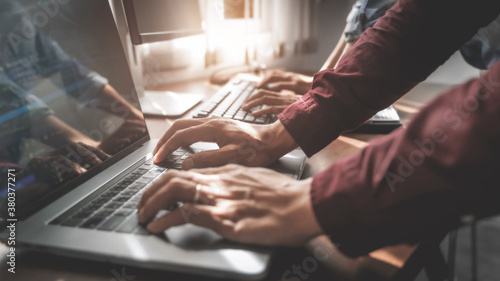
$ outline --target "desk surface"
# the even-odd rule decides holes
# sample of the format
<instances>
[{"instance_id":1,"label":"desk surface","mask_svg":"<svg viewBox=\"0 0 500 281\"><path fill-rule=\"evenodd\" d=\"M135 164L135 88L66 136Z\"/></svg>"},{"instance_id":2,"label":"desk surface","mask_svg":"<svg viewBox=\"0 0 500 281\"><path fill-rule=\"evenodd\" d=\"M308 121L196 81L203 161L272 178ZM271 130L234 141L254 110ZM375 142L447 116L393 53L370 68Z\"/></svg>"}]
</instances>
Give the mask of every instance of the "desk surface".
<instances>
[{"instance_id":1,"label":"desk surface","mask_svg":"<svg viewBox=\"0 0 500 281\"><path fill-rule=\"evenodd\" d=\"M348 258L341 254L330 242L327 237L318 237L302 247L294 248L279 248L273 258L270 274L265 280L282 280L285 272L310 260L318 248L326 249L330 253L328 258L310 272L302 271L302 276L294 275L284 276L290 278L294 276L302 279L315 280L353 280L361 276L370 276L368 280L382 280L393 275L411 253L415 247L407 245L401 245L385 248L372 253L367 256L356 258ZM115 280L119 281L132 280L212 280L207 278L173 273L148 270L127 266L81 260L17 249L17 261L16 274L7 272L6 256L7 250L6 245L0 244L0 280L36 280L40 281L49 280ZM380 136L364 134L346 134L309 159L305 176L310 176L324 169L334 162L355 152L366 146L369 141ZM439 93L449 87L439 85L421 84L397 102L395 106L404 123L425 103ZM205 80L196 80L157 87L157 90L166 90L182 92L203 93L209 97L217 91L218 87L210 84ZM174 120L168 119L148 118L147 123L151 138L160 138ZM190 118L196 107L181 118Z\"/></svg>"}]
</instances>

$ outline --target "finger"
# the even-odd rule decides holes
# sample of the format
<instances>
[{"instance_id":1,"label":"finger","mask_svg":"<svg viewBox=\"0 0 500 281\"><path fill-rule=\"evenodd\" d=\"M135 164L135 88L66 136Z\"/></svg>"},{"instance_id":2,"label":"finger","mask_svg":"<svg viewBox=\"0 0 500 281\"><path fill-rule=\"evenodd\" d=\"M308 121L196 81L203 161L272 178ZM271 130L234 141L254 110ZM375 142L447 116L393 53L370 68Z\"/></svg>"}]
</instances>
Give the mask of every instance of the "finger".
<instances>
[{"instance_id":1,"label":"finger","mask_svg":"<svg viewBox=\"0 0 500 281\"><path fill-rule=\"evenodd\" d=\"M268 84L267 87L269 90L274 91L288 90L296 92L298 91L297 86L297 84L293 81L285 81L281 82L277 82Z\"/></svg>"},{"instance_id":2,"label":"finger","mask_svg":"<svg viewBox=\"0 0 500 281\"><path fill-rule=\"evenodd\" d=\"M99 149L81 142L77 143L84 147L88 150L95 154L99 159L103 161L109 159L111 156L103 151Z\"/></svg>"},{"instance_id":3,"label":"finger","mask_svg":"<svg viewBox=\"0 0 500 281\"><path fill-rule=\"evenodd\" d=\"M227 145L215 150L209 150L194 154L184 160L182 166L184 170L188 170L194 168L198 168L216 167L224 165L238 161L237 157L240 153L237 145Z\"/></svg>"},{"instance_id":4,"label":"finger","mask_svg":"<svg viewBox=\"0 0 500 281\"><path fill-rule=\"evenodd\" d=\"M260 90L250 96L246 101L246 102L254 100L258 98L260 98L266 96L276 96L280 94L280 93L267 90Z\"/></svg>"},{"instance_id":5,"label":"finger","mask_svg":"<svg viewBox=\"0 0 500 281\"><path fill-rule=\"evenodd\" d=\"M234 225L231 221L222 219L212 211L217 207L202 205L194 205L188 203L173 211L168 213L154 221L148 224L147 228L150 232L157 233L161 232L168 228L189 223L210 229L223 236L226 236L233 232Z\"/></svg>"},{"instance_id":6,"label":"finger","mask_svg":"<svg viewBox=\"0 0 500 281\"><path fill-rule=\"evenodd\" d=\"M267 91L262 90L253 95L248 99L245 102L242 106L243 111L244 110L248 110L256 106L261 105L255 101L258 101L268 97L278 97L281 95L280 94L275 92Z\"/></svg>"},{"instance_id":7,"label":"finger","mask_svg":"<svg viewBox=\"0 0 500 281\"><path fill-rule=\"evenodd\" d=\"M262 105L281 105L289 103L282 97L275 97L265 96L252 101L247 104L247 108L249 109ZM246 109L245 109L243 110L248 110Z\"/></svg>"},{"instance_id":8,"label":"finger","mask_svg":"<svg viewBox=\"0 0 500 281\"><path fill-rule=\"evenodd\" d=\"M145 191L142 196L138 204L138 209L141 209L147 201L153 194L170 181L175 178L182 178L189 181L199 182L201 179L197 178L195 173L191 172L186 172L175 170L170 170L163 175L157 180L149 187Z\"/></svg>"},{"instance_id":9,"label":"finger","mask_svg":"<svg viewBox=\"0 0 500 281\"><path fill-rule=\"evenodd\" d=\"M159 141L153 152L154 156L158 151L172 136L176 131L180 130L201 124L206 122L212 118L206 118L204 119L182 119L178 120L172 124L172 125L165 133Z\"/></svg>"},{"instance_id":10,"label":"finger","mask_svg":"<svg viewBox=\"0 0 500 281\"><path fill-rule=\"evenodd\" d=\"M225 174L233 170L243 167L243 166L236 164L231 163L223 166L218 167L200 168L192 169L189 171L196 173L206 175L210 175Z\"/></svg>"},{"instance_id":11,"label":"finger","mask_svg":"<svg viewBox=\"0 0 500 281\"><path fill-rule=\"evenodd\" d=\"M216 142L216 131L213 127L206 124L199 124L201 125L194 126L184 129L176 131L157 151L153 159L154 164L164 161L167 156L177 149L182 146L188 146L196 142L204 141L205 142Z\"/></svg>"},{"instance_id":12,"label":"finger","mask_svg":"<svg viewBox=\"0 0 500 281\"><path fill-rule=\"evenodd\" d=\"M276 115L280 113L289 106L283 105L279 105L277 106L270 106L266 108L252 112L252 113L255 116L268 115Z\"/></svg>"},{"instance_id":13,"label":"finger","mask_svg":"<svg viewBox=\"0 0 500 281\"><path fill-rule=\"evenodd\" d=\"M263 80L259 83L257 84L257 88L261 88L264 87L270 83L278 82L281 81L285 81L289 79L288 77L284 76L283 72L274 72L269 75L263 78Z\"/></svg>"},{"instance_id":14,"label":"finger","mask_svg":"<svg viewBox=\"0 0 500 281\"><path fill-rule=\"evenodd\" d=\"M172 179L153 193L143 204L143 205L139 210L138 218L141 223L149 221L159 211L167 208L177 202L192 202L195 196L197 183L181 178L177 177Z\"/></svg>"}]
</instances>

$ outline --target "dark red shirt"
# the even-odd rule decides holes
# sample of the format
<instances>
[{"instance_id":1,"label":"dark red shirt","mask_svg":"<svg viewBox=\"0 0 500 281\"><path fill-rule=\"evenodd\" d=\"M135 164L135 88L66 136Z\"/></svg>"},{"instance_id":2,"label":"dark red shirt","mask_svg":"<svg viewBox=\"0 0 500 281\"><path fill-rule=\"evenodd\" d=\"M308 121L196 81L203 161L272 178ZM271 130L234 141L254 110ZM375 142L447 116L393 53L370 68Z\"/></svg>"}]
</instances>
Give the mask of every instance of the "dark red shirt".
<instances>
[{"instance_id":1,"label":"dark red shirt","mask_svg":"<svg viewBox=\"0 0 500 281\"><path fill-rule=\"evenodd\" d=\"M415 242L457 225L461 216L471 214L481 217L500 212L500 66L498 62L482 77L448 91L431 102L417 114L406 129L400 129L385 137L375 141L358 153L334 164L314 178L311 189L313 207L317 218L324 231L349 254L363 254L386 245L404 242ZM500 14L500 1L473 0L400 0L371 28L367 30L340 62L336 70L326 70L315 74L312 90L278 116L280 120L308 156L313 155L335 139L345 130L353 129L382 109L391 104L423 80L475 34L479 28L487 25Z\"/></svg>"}]
</instances>

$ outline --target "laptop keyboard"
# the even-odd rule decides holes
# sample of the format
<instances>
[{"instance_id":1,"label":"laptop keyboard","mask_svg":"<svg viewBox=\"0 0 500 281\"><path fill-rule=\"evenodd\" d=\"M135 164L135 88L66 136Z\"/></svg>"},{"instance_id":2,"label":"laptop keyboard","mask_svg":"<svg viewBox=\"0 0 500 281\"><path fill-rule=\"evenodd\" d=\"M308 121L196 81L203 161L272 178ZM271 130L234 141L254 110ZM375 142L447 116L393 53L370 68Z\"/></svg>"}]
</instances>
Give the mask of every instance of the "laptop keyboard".
<instances>
[{"instance_id":1,"label":"laptop keyboard","mask_svg":"<svg viewBox=\"0 0 500 281\"><path fill-rule=\"evenodd\" d=\"M255 124L266 124L274 122L275 120L272 116L268 115L256 117L249 111L242 110L241 107L244 103L252 94L256 92L256 87L257 83L247 80L233 79L225 85L204 105L202 109L193 116L195 118L218 117L224 117ZM258 110L266 107L258 106L253 110Z\"/></svg>"},{"instance_id":2,"label":"laptop keyboard","mask_svg":"<svg viewBox=\"0 0 500 281\"><path fill-rule=\"evenodd\" d=\"M157 179L161 175L169 169L181 169L182 161L190 155L201 151L202 150L180 148L167 157L167 159L158 166L152 163L151 158L131 172L121 180L115 184L81 208L67 212L54 220L50 223L67 227L75 227L91 229L95 229L103 231L114 231L124 233L132 233L140 235L149 235L150 233L141 225L139 225L137 218L137 205L145 189Z\"/></svg>"}]
</instances>

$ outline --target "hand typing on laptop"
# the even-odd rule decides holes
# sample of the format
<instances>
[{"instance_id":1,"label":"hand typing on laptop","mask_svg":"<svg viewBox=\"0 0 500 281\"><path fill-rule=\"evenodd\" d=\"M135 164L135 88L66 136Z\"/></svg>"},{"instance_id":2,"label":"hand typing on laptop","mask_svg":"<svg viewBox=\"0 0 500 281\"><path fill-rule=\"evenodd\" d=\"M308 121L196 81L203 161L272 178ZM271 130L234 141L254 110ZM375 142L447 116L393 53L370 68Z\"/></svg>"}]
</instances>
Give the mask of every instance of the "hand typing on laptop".
<instances>
[{"instance_id":1,"label":"hand typing on laptop","mask_svg":"<svg viewBox=\"0 0 500 281\"><path fill-rule=\"evenodd\" d=\"M194 119L178 120L171 126L160 140L153 153L155 163L160 163L165 160L167 156L181 146L187 146L200 141L207 142L214 142L218 144L219 150L205 151L194 154L184 160L183 165L184 170L225 165L229 163L235 163L247 166L264 166L273 162L283 155L297 147L297 146L282 124L278 121L272 124L266 125L259 125L249 124L228 119L218 118L208 118L204 119Z\"/></svg>"},{"instance_id":2,"label":"hand typing on laptop","mask_svg":"<svg viewBox=\"0 0 500 281\"><path fill-rule=\"evenodd\" d=\"M159 233L170 227L177 226L190 223L211 229L230 240L246 243L266 245L301 245L309 239L322 233L320 226L317 222L311 205L310 192L311 179L297 181L269 169L259 168L248 168L237 165L227 165L222 167L182 171L172 170L168 172L145 191L138 205L139 213L138 218L141 223L149 222L147 226L148 230L154 233ZM182 201L182 206L150 222L160 210Z\"/></svg>"}]
</instances>

